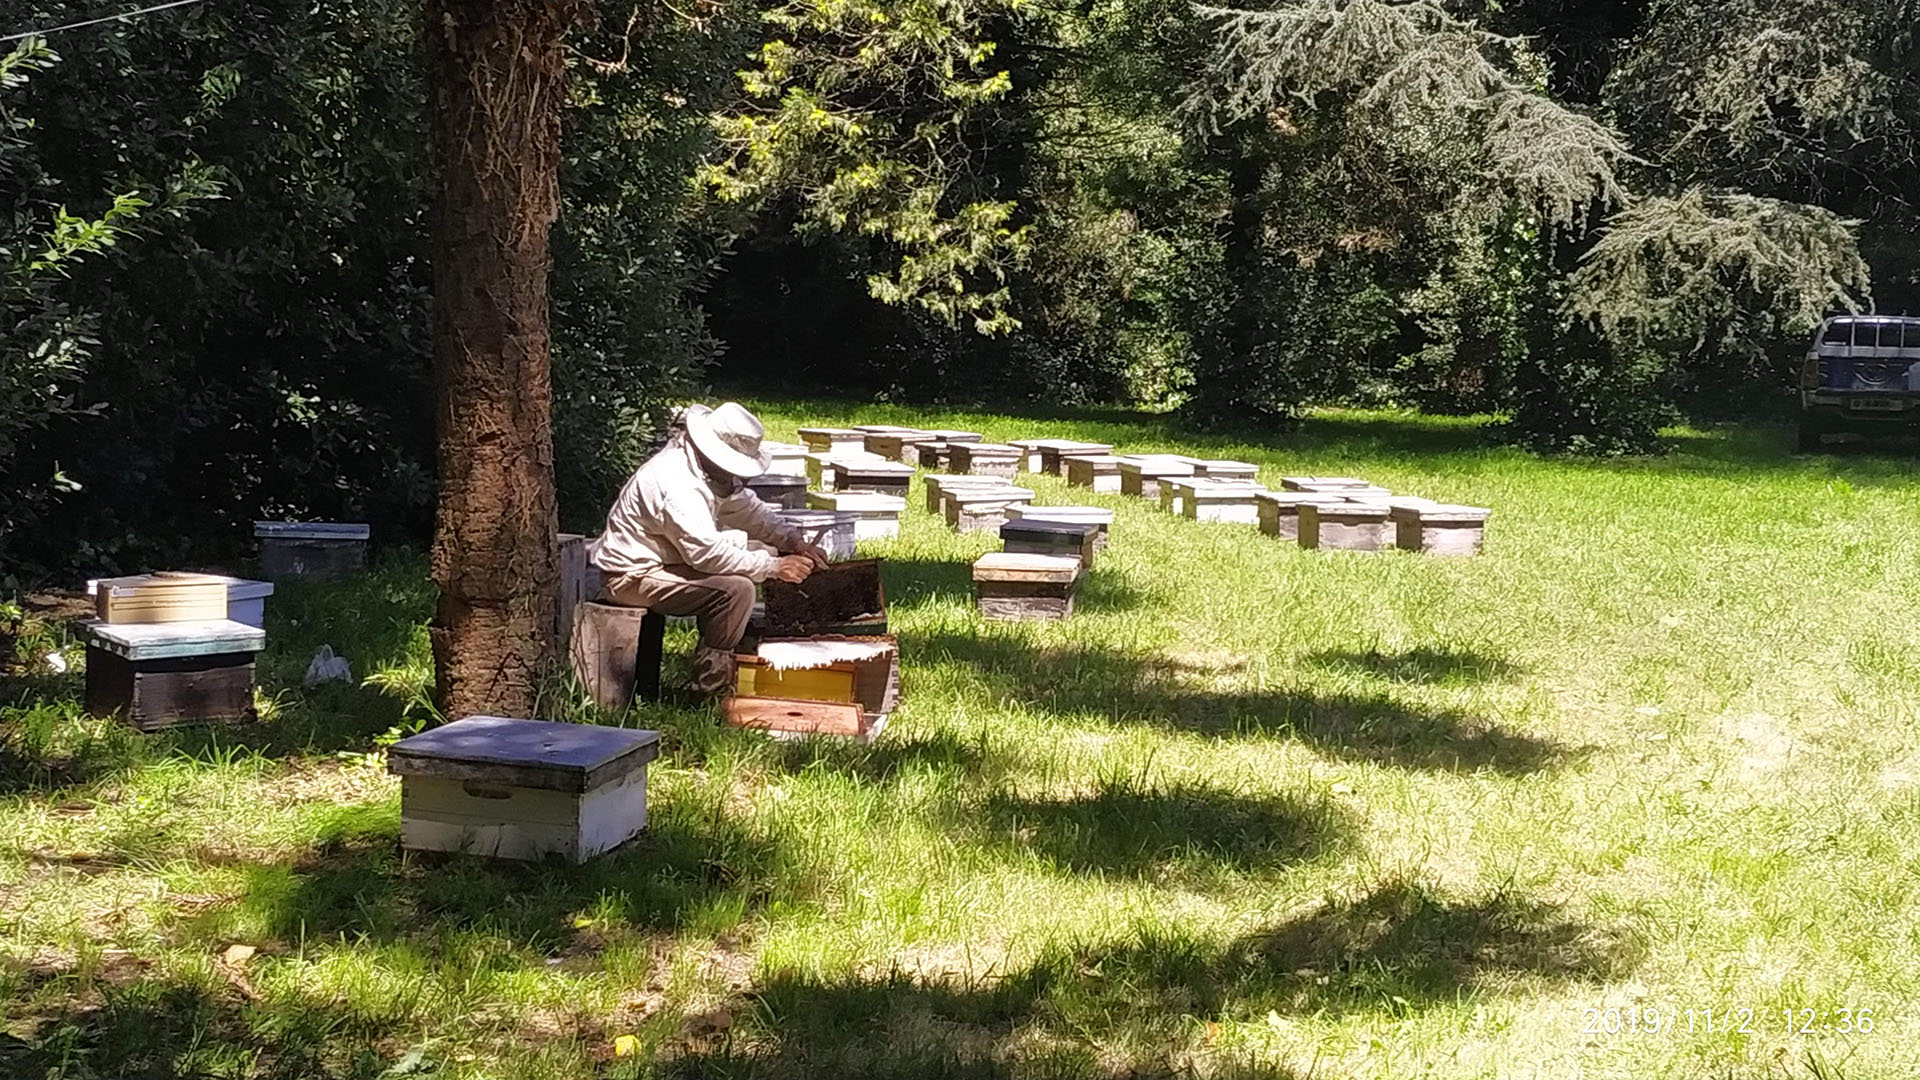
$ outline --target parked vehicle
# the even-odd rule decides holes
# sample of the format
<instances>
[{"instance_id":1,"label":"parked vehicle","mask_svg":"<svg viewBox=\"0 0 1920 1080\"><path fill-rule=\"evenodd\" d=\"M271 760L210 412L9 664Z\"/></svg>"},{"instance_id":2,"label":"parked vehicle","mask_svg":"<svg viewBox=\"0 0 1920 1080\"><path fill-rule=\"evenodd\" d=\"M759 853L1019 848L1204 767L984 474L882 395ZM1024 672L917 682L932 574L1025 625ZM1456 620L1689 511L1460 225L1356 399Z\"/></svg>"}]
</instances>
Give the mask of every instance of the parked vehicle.
<instances>
[{"instance_id":1,"label":"parked vehicle","mask_svg":"<svg viewBox=\"0 0 1920 1080\"><path fill-rule=\"evenodd\" d=\"M1869 439L1894 434L1913 434L1920 425L1920 317L1862 316L1829 317L1816 332L1802 369L1800 384L1802 408L1797 445L1801 452L1818 451L1830 436L1857 436Z\"/></svg>"}]
</instances>

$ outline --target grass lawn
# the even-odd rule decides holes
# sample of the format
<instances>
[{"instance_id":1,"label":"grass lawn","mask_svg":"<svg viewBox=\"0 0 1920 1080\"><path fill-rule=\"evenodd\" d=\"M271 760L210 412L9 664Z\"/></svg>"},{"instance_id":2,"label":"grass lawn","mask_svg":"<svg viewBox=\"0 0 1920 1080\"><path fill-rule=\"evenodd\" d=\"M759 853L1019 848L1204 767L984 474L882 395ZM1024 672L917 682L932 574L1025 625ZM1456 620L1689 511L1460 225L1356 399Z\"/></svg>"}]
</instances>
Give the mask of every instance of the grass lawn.
<instances>
[{"instance_id":1,"label":"grass lawn","mask_svg":"<svg viewBox=\"0 0 1920 1080\"><path fill-rule=\"evenodd\" d=\"M630 849L579 869L400 856L397 783L383 772L377 737L422 712L430 592L422 559L397 554L349 585L283 589L270 602L261 725L142 738L79 716L73 675L10 688L0 731L0 1077L702 1076L1471 1078L1816 1077L1909 1080L1920 1072L1920 484L1910 460L1788 457L1781 432L1686 433L1670 458L1615 464L1552 462L1480 446L1471 424L1380 413L1330 413L1265 445L1211 441L1132 414L1044 419L814 403L761 402L776 437L809 422L898 422L983 430L993 439L1054 434L1258 461L1264 474L1360 475L1398 491L1494 508L1487 552L1476 560L1302 552L1243 527L1174 520L1140 502L1033 477L1041 502L1113 506L1112 544L1065 624L981 624L972 611L967 563L998 540L952 534L911 500L901 540L881 547L908 696L876 745L780 744L715 726L712 714L651 707L622 719L666 733L651 779L652 833ZM298 678L324 641L368 684L304 693ZM552 716L590 715L556 685Z\"/></svg>"}]
</instances>

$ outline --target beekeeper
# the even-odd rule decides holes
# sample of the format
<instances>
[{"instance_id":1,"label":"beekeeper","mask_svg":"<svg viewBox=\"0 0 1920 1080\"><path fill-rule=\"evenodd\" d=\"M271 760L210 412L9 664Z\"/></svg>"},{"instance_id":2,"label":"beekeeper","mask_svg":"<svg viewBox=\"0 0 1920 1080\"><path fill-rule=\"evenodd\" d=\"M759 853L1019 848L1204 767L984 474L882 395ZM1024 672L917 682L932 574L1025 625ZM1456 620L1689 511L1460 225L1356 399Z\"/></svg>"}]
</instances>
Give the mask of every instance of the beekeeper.
<instances>
[{"instance_id":1,"label":"beekeeper","mask_svg":"<svg viewBox=\"0 0 1920 1080\"><path fill-rule=\"evenodd\" d=\"M824 551L807 540L743 485L745 479L764 474L769 460L762 448L764 426L748 409L730 401L713 410L698 404L681 412L665 447L643 464L623 487L589 556L605 577L602 601L697 619L699 642L694 659L692 689L703 696L723 696L733 691L735 654L755 603L755 583L772 578L798 583L829 562ZM736 529L780 554L754 550L722 534L723 529Z\"/></svg>"}]
</instances>

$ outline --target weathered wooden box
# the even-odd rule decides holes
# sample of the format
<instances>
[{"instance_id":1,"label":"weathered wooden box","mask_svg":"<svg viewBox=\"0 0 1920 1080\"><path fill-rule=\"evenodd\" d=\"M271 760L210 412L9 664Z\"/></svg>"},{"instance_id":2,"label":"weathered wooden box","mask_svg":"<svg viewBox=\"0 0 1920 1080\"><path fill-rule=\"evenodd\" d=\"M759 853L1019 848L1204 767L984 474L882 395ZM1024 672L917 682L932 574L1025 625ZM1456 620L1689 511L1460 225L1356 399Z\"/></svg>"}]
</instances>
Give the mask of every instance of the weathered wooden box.
<instances>
[{"instance_id":1,"label":"weathered wooden box","mask_svg":"<svg viewBox=\"0 0 1920 1080\"><path fill-rule=\"evenodd\" d=\"M1163 480L1191 477L1194 473L1194 464L1188 459L1167 455L1125 455L1118 458L1117 468L1121 477L1120 490L1125 494L1157 501L1161 497L1160 485Z\"/></svg>"},{"instance_id":2,"label":"weathered wooden box","mask_svg":"<svg viewBox=\"0 0 1920 1080\"><path fill-rule=\"evenodd\" d=\"M645 830L647 819L647 767L659 752L659 734L652 731L474 715L402 740L388 750L388 771L401 776L401 845L412 850L468 853L493 858L539 860L552 855L576 864L616 848Z\"/></svg>"},{"instance_id":3,"label":"weathered wooden box","mask_svg":"<svg viewBox=\"0 0 1920 1080\"><path fill-rule=\"evenodd\" d=\"M1259 470L1257 464L1221 459L1195 459L1195 475L1202 478L1220 480L1238 480L1253 481L1257 480Z\"/></svg>"},{"instance_id":4,"label":"weathered wooden box","mask_svg":"<svg viewBox=\"0 0 1920 1080\"><path fill-rule=\"evenodd\" d=\"M871 457L858 459L846 458L837 459L827 465L832 475L831 490L837 492L872 492L905 498L914 472L913 466Z\"/></svg>"},{"instance_id":5,"label":"weathered wooden box","mask_svg":"<svg viewBox=\"0 0 1920 1080\"><path fill-rule=\"evenodd\" d=\"M825 569L815 571L804 581L796 584L770 580L763 584L764 608L756 636L756 640L829 636L878 636L887 634L887 610L881 571L881 559L865 559L836 563Z\"/></svg>"},{"instance_id":6,"label":"weathered wooden box","mask_svg":"<svg viewBox=\"0 0 1920 1080\"><path fill-rule=\"evenodd\" d=\"M758 643L758 653L737 655L736 693L723 708L727 720L731 725L763 729L779 738L834 734L871 742L882 730L898 699L900 683L897 643L890 636L821 636L797 640L765 639ZM856 657L803 667L779 667L762 655L789 645L810 649L850 646Z\"/></svg>"},{"instance_id":7,"label":"weathered wooden box","mask_svg":"<svg viewBox=\"0 0 1920 1080\"><path fill-rule=\"evenodd\" d=\"M1006 519L1006 510L1011 505L1031 502L1035 495L1032 490L1006 485L1004 486L944 488L942 492L943 515L948 525L959 532L997 531Z\"/></svg>"},{"instance_id":8,"label":"weathered wooden box","mask_svg":"<svg viewBox=\"0 0 1920 1080\"><path fill-rule=\"evenodd\" d=\"M1076 457L1099 456L1111 456L1114 448L1111 444L1063 441L1039 447L1041 472L1065 478L1067 462Z\"/></svg>"},{"instance_id":9,"label":"weathered wooden box","mask_svg":"<svg viewBox=\"0 0 1920 1080\"><path fill-rule=\"evenodd\" d=\"M1398 547L1405 550L1448 556L1469 556L1479 554L1483 548L1485 527L1491 511L1486 508L1434 503L1414 505L1404 503L1390 507L1390 515L1394 523Z\"/></svg>"},{"instance_id":10,"label":"weathered wooden box","mask_svg":"<svg viewBox=\"0 0 1920 1080\"><path fill-rule=\"evenodd\" d=\"M804 509L808 483L805 475L788 475L768 473L745 481L745 486L770 506L781 509Z\"/></svg>"},{"instance_id":11,"label":"weathered wooden box","mask_svg":"<svg viewBox=\"0 0 1920 1080\"><path fill-rule=\"evenodd\" d=\"M1078 441L1052 437L1008 440L1008 444L1019 450L1021 454L1020 467L1024 471L1036 473L1046 471L1043 453L1046 449L1076 445Z\"/></svg>"},{"instance_id":12,"label":"weathered wooden box","mask_svg":"<svg viewBox=\"0 0 1920 1080\"><path fill-rule=\"evenodd\" d=\"M570 639L576 610L580 604L592 601L598 596L602 583L602 574L590 559L591 539L581 534L562 533L557 536L560 576L557 606L558 626L562 645Z\"/></svg>"},{"instance_id":13,"label":"weathered wooden box","mask_svg":"<svg viewBox=\"0 0 1920 1080\"><path fill-rule=\"evenodd\" d=\"M930 433L938 440L949 444L956 443L979 443L983 441L982 433L953 429L933 429Z\"/></svg>"},{"instance_id":14,"label":"weathered wooden box","mask_svg":"<svg viewBox=\"0 0 1920 1080\"><path fill-rule=\"evenodd\" d=\"M767 473L771 475L794 476L805 476L805 458L809 448L803 445L766 440L762 444L762 449L769 459Z\"/></svg>"},{"instance_id":15,"label":"weathered wooden box","mask_svg":"<svg viewBox=\"0 0 1920 1080\"><path fill-rule=\"evenodd\" d=\"M822 548L831 560L840 561L854 558L857 540L857 518L855 514L824 510L782 510L779 516L799 531L806 540Z\"/></svg>"},{"instance_id":16,"label":"weathered wooden box","mask_svg":"<svg viewBox=\"0 0 1920 1080\"><path fill-rule=\"evenodd\" d=\"M105 623L153 623L220 620L229 617L229 579L214 575L175 571L161 571L148 574L102 579L93 583L96 618Z\"/></svg>"},{"instance_id":17,"label":"weathered wooden box","mask_svg":"<svg viewBox=\"0 0 1920 1080\"><path fill-rule=\"evenodd\" d=\"M1094 542L1094 550L1096 555L1104 551L1108 544L1110 528L1114 517L1114 512L1105 508L1072 506L1036 506L1029 504L1013 504L1006 508L1006 517L1009 522L1020 521L1052 521L1089 523L1098 527Z\"/></svg>"},{"instance_id":18,"label":"weathered wooden box","mask_svg":"<svg viewBox=\"0 0 1920 1080\"><path fill-rule=\"evenodd\" d=\"M1393 548L1396 539L1389 508L1385 503L1361 503L1348 501L1339 503L1306 503L1298 505L1298 541L1301 548L1312 549L1375 552Z\"/></svg>"},{"instance_id":19,"label":"weathered wooden box","mask_svg":"<svg viewBox=\"0 0 1920 1080\"><path fill-rule=\"evenodd\" d=\"M1018 469L1023 452L1014 446L988 443L949 443L950 467L955 474L1012 477Z\"/></svg>"},{"instance_id":20,"label":"weathered wooden box","mask_svg":"<svg viewBox=\"0 0 1920 1080\"><path fill-rule=\"evenodd\" d=\"M259 561L263 574L271 580L298 578L332 578L359 571L365 567L370 528L367 524L272 522L255 522L255 535L259 544Z\"/></svg>"},{"instance_id":21,"label":"weathered wooden box","mask_svg":"<svg viewBox=\"0 0 1920 1080\"><path fill-rule=\"evenodd\" d=\"M916 446L921 442L940 441L930 432L920 430L867 433L864 437L864 447L867 452L886 459L908 465L917 463Z\"/></svg>"},{"instance_id":22,"label":"weathered wooden box","mask_svg":"<svg viewBox=\"0 0 1920 1080\"><path fill-rule=\"evenodd\" d=\"M946 491L964 488L995 487L1013 488L1013 482L1006 477L941 474L931 474L923 478L926 500L926 508L929 513L943 513L943 496Z\"/></svg>"},{"instance_id":23,"label":"weathered wooden box","mask_svg":"<svg viewBox=\"0 0 1920 1080\"><path fill-rule=\"evenodd\" d=\"M1004 551L1017 554L1059 555L1078 559L1084 567L1091 568L1097 556L1104 531L1099 523L1023 518L1006 520L999 529Z\"/></svg>"},{"instance_id":24,"label":"weathered wooden box","mask_svg":"<svg viewBox=\"0 0 1920 1080\"><path fill-rule=\"evenodd\" d=\"M896 538L899 534L901 516L906 504L904 497L868 491L807 492L806 498L809 509L853 514L856 541Z\"/></svg>"},{"instance_id":25,"label":"weathered wooden box","mask_svg":"<svg viewBox=\"0 0 1920 1080\"><path fill-rule=\"evenodd\" d=\"M861 450L827 453L819 452L809 453L805 459L805 474L809 483L817 490L830 491L834 489L836 475L832 466L842 461L855 460L880 461Z\"/></svg>"},{"instance_id":26,"label":"weathered wooden box","mask_svg":"<svg viewBox=\"0 0 1920 1080\"><path fill-rule=\"evenodd\" d=\"M100 716L120 715L139 731L153 731L183 723L247 719L254 715L254 659L266 642L262 629L226 619L204 621L132 624L90 623L86 648L85 700L88 713Z\"/></svg>"},{"instance_id":27,"label":"weathered wooden box","mask_svg":"<svg viewBox=\"0 0 1920 1080\"><path fill-rule=\"evenodd\" d=\"M1235 496L1244 495L1247 507L1253 509L1252 496L1261 490L1253 481L1229 480L1208 480L1196 476L1164 479L1159 486L1159 502L1162 510L1176 516L1195 518L1193 509L1196 491L1222 489L1223 493L1216 499L1223 504L1231 503ZM1247 516L1247 524L1257 523L1257 508Z\"/></svg>"},{"instance_id":28,"label":"weathered wooden box","mask_svg":"<svg viewBox=\"0 0 1920 1080\"><path fill-rule=\"evenodd\" d=\"M1064 556L995 552L981 556L972 566L977 608L984 618L1015 620L1019 619L1050 620L1065 618L1072 614L1075 589L1083 569L1080 559Z\"/></svg>"},{"instance_id":29,"label":"weathered wooden box","mask_svg":"<svg viewBox=\"0 0 1920 1080\"><path fill-rule=\"evenodd\" d=\"M1097 492L1118 492L1122 489L1118 458L1110 454L1084 455L1064 458L1065 475L1070 484L1089 488Z\"/></svg>"},{"instance_id":30,"label":"weathered wooden box","mask_svg":"<svg viewBox=\"0 0 1920 1080\"><path fill-rule=\"evenodd\" d=\"M925 469L946 470L950 468L951 454L950 443L938 439L915 443L912 447L918 467Z\"/></svg>"},{"instance_id":31,"label":"weathered wooden box","mask_svg":"<svg viewBox=\"0 0 1920 1080\"><path fill-rule=\"evenodd\" d=\"M1286 540L1297 541L1299 534L1299 506L1309 503L1320 505L1344 503L1348 501L1344 497L1332 494L1290 491L1286 492L1265 491L1256 495L1260 530L1267 535Z\"/></svg>"},{"instance_id":32,"label":"weathered wooden box","mask_svg":"<svg viewBox=\"0 0 1920 1080\"><path fill-rule=\"evenodd\" d=\"M1198 481L1186 489L1181 514L1188 519L1203 522L1259 525L1258 496L1267 492L1251 481L1231 480L1227 481Z\"/></svg>"},{"instance_id":33,"label":"weathered wooden box","mask_svg":"<svg viewBox=\"0 0 1920 1080\"><path fill-rule=\"evenodd\" d=\"M864 451L864 432L849 428L827 427L802 427L797 433L808 450L814 453L825 454L860 452Z\"/></svg>"}]
</instances>

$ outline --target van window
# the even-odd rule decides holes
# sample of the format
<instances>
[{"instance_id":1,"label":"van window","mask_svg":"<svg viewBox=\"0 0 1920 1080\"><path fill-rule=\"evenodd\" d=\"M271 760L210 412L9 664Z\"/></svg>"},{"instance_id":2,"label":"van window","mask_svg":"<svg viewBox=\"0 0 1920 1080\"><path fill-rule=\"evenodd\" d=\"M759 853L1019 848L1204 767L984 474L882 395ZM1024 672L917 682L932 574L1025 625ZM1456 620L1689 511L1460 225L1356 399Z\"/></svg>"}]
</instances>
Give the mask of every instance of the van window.
<instances>
[{"instance_id":1,"label":"van window","mask_svg":"<svg viewBox=\"0 0 1920 1080\"><path fill-rule=\"evenodd\" d=\"M1885 349L1897 349L1901 348L1902 325L1898 322L1880 323L1878 347Z\"/></svg>"},{"instance_id":2,"label":"van window","mask_svg":"<svg viewBox=\"0 0 1920 1080\"><path fill-rule=\"evenodd\" d=\"M1849 345L1851 337L1851 332L1853 324L1851 320L1834 320L1828 324L1822 337L1822 343L1830 345Z\"/></svg>"},{"instance_id":3,"label":"van window","mask_svg":"<svg viewBox=\"0 0 1920 1080\"><path fill-rule=\"evenodd\" d=\"M1855 347L1874 348L1878 346L1878 324L1869 322L1857 322L1852 342Z\"/></svg>"}]
</instances>

